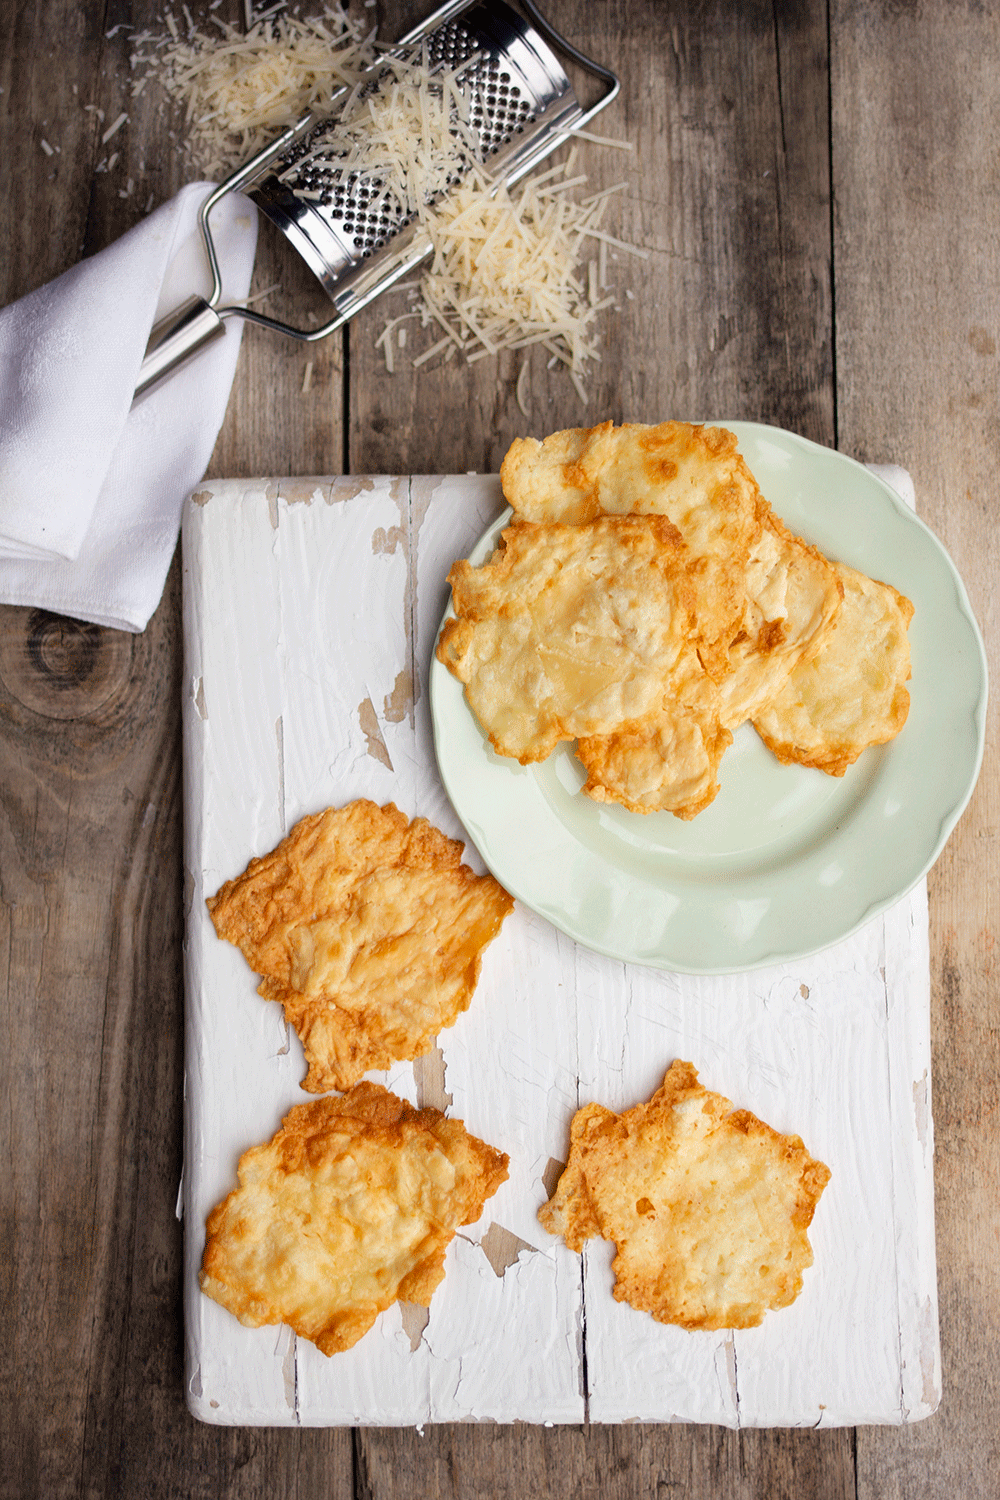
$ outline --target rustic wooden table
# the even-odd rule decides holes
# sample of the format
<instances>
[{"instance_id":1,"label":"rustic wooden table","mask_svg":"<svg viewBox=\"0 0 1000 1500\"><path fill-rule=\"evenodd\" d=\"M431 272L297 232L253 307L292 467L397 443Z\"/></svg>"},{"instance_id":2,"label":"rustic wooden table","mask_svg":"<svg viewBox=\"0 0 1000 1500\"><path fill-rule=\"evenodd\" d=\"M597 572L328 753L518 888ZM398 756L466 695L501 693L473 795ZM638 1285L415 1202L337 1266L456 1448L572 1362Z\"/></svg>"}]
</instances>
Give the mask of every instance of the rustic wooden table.
<instances>
[{"instance_id":1,"label":"rustic wooden table","mask_svg":"<svg viewBox=\"0 0 1000 1500\"><path fill-rule=\"evenodd\" d=\"M179 559L159 609L142 635L115 633L28 609L0 608L0 962L4 1029L3 1348L0 1489L5 1496L463 1497L495 1495L793 1497L797 1500L995 1495L1000 1462L998 1435L998 1077L995 958L998 845L996 720L990 719L985 767L970 806L930 877L937 1227L944 1396L938 1414L911 1428L745 1431L677 1426L246 1430L200 1426L185 1410L182 1373L180 1178L182 1101L181 657ZM635 143L632 157L584 145L581 158L596 187L627 172L630 186L609 223L650 256L615 263L622 296L584 409L565 377L533 365L525 419L515 400L515 357L388 374L374 342L383 320L377 307L314 350L307 392L302 348L250 328L210 475L495 472L512 436L597 420L729 417L776 423L863 460L901 463L913 474L919 510L952 553L995 654L998 187L1000 4L836 0L734 5L721 0L551 0L547 11L569 37L622 73L623 91L599 127ZM0 7L0 159L3 169L0 305L17 298L116 237L185 180L171 118L150 92L130 100L127 26L163 28L163 10L150 0L43 0ZM256 285L282 280L281 305L317 305L308 274L262 235ZM130 117L116 138L122 170L101 173L102 132L87 104ZM382 37L400 34L414 9L397 0L374 9Z\"/></svg>"}]
</instances>

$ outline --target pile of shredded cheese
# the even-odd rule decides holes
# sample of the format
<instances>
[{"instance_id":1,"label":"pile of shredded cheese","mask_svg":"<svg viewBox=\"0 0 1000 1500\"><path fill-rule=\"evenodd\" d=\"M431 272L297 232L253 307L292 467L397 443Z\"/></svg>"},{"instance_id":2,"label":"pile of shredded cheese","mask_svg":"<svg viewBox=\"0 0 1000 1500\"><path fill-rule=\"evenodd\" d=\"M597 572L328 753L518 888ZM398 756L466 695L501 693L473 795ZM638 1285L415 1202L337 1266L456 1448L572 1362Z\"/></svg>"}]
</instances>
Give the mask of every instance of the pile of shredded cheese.
<instances>
[{"instance_id":1,"label":"pile of shredded cheese","mask_svg":"<svg viewBox=\"0 0 1000 1500\"><path fill-rule=\"evenodd\" d=\"M166 33L141 32L132 38L133 97L141 92L152 77L172 101L185 105L184 133L180 142L196 169L206 177L219 180L247 160L308 111L323 112L333 92L343 85L353 88L374 57L374 30L366 33L338 4L325 4L318 17L304 20L293 14L269 13L252 21L246 32L213 17L218 36L196 28L185 8L183 27L169 10L165 17Z\"/></svg>"},{"instance_id":2,"label":"pile of shredded cheese","mask_svg":"<svg viewBox=\"0 0 1000 1500\"><path fill-rule=\"evenodd\" d=\"M521 350L539 344L550 355L549 365L564 364L582 401L587 399L584 381L590 363L601 360L597 316L616 301L608 281L608 253L618 249L643 255L600 227L609 198L626 186L625 182L578 201L572 194L587 181L575 171L577 153L574 147L565 162L527 180L513 194L475 171L426 215L434 252L429 268L421 277L413 309L389 321L377 340L390 370L395 368L394 348L405 342L404 318L418 317L422 327L434 326L444 334L411 361L418 368L439 354L448 359L459 352L471 363L505 349ZM524 364L518 384L517 399L524 410Z\"/></svg>"},{"instance_id":3,"label":"pile of shredded cheese","mask_svg":"<svg viewBox=\"0 0 1000 1500\"><path fill-rule=\"evenodd\" d=\"M381 201L392 219L424 215L426 206L480 158L479 135L470 127L470 94L461 87L461 77L475 60L471 59L452 69L430 63L425 48L407 58L385 58L374 78L359 82L338 108L335 121L323 127L315 144L278 175L304 197L322 195L298 188L295 179L312 163L325 170L335 163L336 177L344 183L358 179L376 194L365 206L369 214L376 212Z\"/></svg>"}]
</instances>

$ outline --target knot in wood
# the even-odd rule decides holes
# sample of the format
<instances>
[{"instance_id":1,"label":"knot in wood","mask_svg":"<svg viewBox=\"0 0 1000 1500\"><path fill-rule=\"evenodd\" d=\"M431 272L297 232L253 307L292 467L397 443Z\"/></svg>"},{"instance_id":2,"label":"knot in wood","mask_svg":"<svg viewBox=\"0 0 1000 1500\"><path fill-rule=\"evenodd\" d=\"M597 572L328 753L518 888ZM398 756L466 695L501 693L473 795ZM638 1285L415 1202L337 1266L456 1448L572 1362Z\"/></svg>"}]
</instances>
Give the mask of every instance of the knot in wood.
<instances>
[{"instance_id":1,"label":"knot in wood","mask_svg":"<svg viewBox=\"0 0 1000 1500\"><path fill-rule=\"evenodd\" d=\"M0 672L8 692L28 709L52 719L72 719L83 717L103 706L128 679L132 658L132 639L128 634L37 609L10 613L0 644Z\"/></svg>"}]
</instances>

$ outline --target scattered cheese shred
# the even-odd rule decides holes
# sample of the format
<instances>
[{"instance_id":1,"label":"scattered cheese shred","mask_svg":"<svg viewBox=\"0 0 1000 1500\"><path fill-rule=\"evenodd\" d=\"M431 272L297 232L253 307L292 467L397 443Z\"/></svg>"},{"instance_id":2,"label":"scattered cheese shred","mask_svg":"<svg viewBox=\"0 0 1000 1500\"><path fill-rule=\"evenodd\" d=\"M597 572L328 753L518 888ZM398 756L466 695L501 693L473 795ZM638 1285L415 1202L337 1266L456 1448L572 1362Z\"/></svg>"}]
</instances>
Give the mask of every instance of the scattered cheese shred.
<instances>
[{"instance_id":1,"label":"scattered cheese shred","mask_svg":"<svg viewBox=\"0 0 1000 1500\"><path fill-rule=\"evenodd\" d=\"M400 223L413 216L424 217L427 205L481 159L479 137L470 124L470 101L461 76L475 64L475 55L452 69L431 61L425 48L407 57L383 59L374 75L357 84L337 110L335 122L323 126L314 143L297 152L279 175L301 198L323 198L322 188L299 186L302 173L317 172L324 186L349 185L352 199L364 201L366 216L383 213L389 223Z\"/></svg>"},{"instance_id":2,"label":"scattered cheese shred","mask_svg":"<svg viewBox=\"0 0 1000 1500\"><path fill-rule=\"evenodd\" d=\"M111 126L104 132L101 138L101 143L106 144L128 120L128 114L125 112L121 112Z\"/></svg>"},{"instance_id":3,"label":"scattered cheese shred","mask_svg":"<svg viewBox=\"0 0 1000 1500\"><path fill-rule=\"evenodd\" d=\"M423 326L435 326L447 335L411 361L416 368L450 347L471 362L504 349L521 350L540 344L551 356L550 364L564 364L582 402L587 400L584 380L591 364L600 360L597 316L614 302L613 295L602 296L603 263L593 259L581 270L582 253L589 241L614 245L644 258L646 253L608 235L599 226L607 201L624 183L579 202L571 194L586 178L575 174L575 147L565 162L524 182L512 196L505 186L492 183L477 169L427 213L427 225L433 245L433 258L420 283L417 309ZM526 404L525 365L519 375L516 396L523 412ZM378 339L391 368L388 340Z\"/></svg>"},{"instance_id":4,"label":"scattered cheese shred","mask_svg":"<svg viewBox=\"0 0 1000 1500\"><path fill-rule=\"evenodd\" d=\"M200 174L219 181L308 111L322 112L334 91L345 85L352 88L372 60L374 35L350 20L342 4L326 5L318 17L306 19L271 11L253 20L245 33L213 16L208 19L221 35L202 32L186 15L186 36L168 11L165 18L168 34L158 36L146 31L133 38L132 69L138 74L131 88L135 96L152 76L172 101L185 107L185 132L181 145Z\"/></svg>"},{"instance_id":5,"label":"scattered cheese shred","mask_svg":"<svg viewBox=\"0 0 1000 1500\"><path fill-rule=\"evenodd\" d=\"M523 415L530 419L531 413L527 397L527 386L530 368L527 362L521 365L516 384L515 393L517 404Z\"/></svg>"}]
</instances>

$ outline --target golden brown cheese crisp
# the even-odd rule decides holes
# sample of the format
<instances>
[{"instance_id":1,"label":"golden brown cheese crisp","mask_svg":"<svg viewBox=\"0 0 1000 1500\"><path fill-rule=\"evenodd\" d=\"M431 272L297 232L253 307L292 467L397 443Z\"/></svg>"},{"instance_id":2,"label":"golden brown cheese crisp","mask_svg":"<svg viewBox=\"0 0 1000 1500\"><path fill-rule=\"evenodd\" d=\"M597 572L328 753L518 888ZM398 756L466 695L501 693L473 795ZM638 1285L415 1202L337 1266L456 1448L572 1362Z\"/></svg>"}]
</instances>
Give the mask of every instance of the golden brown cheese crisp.
<instances>
[{"instance_id":1,"label":"golden brown cheese crisp","mask_svg":"<svg viewBox=\"0 0 1000 1500\"><path fill-rule=\"evenodd\" d=\"M517 518L493 558L482 569L458 562L449 574L457 619L443 626L437 656L465 685L466 699L497 752L528 763L545 759L560 741L577 739L576 753L587 773L584 794L641 813L665 810L689 820L715 800L720 762L738 726L751 721L778 758L840 775L865 747L891 739L907 717L909 658L905 632L912 606L893 590L837 565L787 528L762 497L730 431L680 422L604 424L513 441L500 470L504 492Z\"/></svg>"},{"instance_id":2,"label":"golden brown cheese crisp","mask_svg":"<svg viewBox=\"0 0 1000 1500\"><path fill-rule=\"evenodd\" d=\"M597 803L613 802L639 814L666 809L679 818L689 820L711 803L719 789L717 775L722 756L732 741L732 733L722 724L719 688L707 676L685 691L667 690L658 706L643 718L602 736L589 736L579 739L575 752L589 775L582 791Z\"/></svg>"},{"instance_id":3,"label":"golden brown cheese crisp","mask_svg":"<svg viewBox=\"0 0 1000 1500\"><path fill-rule=\"evenodd\" d=\"M834 566L814 547L794 536L770 510L748 559L745 575L746 607L743 621L729 648L729 672L719 683L720 721L731 730L748 720L782 688L795 667L815 656L839 610L844 591Z\"/></svg>"},{"instance_id":4,"label":"golden brown cheese crisp","mask_svg":"<svg viewBox=\"0 0 1000 1500\"><path fill-rule=\"evenodd\" d=\"M695 641L694 594L683 564L683 545L665 517L601 517L578 525L520 523L505 529L500 547L482 568L458 561L449 574L456 617L444 625L437 647L438 659L464 683L467 700L496 750L525 764L545 759L560 741L607 733L658 708L668 683L675 690L705 676Z\"/></svg>"},{"instance_id":5,"label":"golden brown cheese crisp","mask_svg":"<svg viewBox=\"0 0 1000 1500\"><path fill-rule=\"evenodd\" d=\"M479 978L483 951L513 907L513 900L491 875L479 876L461 862L462 846L419 817L411 821L396 807L362 800L304 817L270 854L252 860L243 874L225 884L206 902L218 935L236 945L262 980L257 993L283 1004L286 1017L301 1037L309 1072L302 1086L310 1093L348 1087L366 1072L427 1053L439 1029L451 1025L469 1004Z\"/></svg>"},{"instance_id":6,"label":"golden brown cheese crisp","mask_svg":"<svg viewBox=\"0 0 1000 1500\"><path fill-rule=\"evenodd\" d=\"M835 569L843 591L843 603L815 652L796 664L783 686L753 715L755 728L780 762L812 766L840 777L865 749L889 741L899 733L908 715L909 694L905 686L911 675L907 630L914 612L912 603L892 587L839 563Z\"/></svg>"},{"instance_id":7,"label":"golden brown cheese crisp","mask_svg":"<svg viewBox=\"0 0 1000 1500\"><path fill-rule=\"evenodd\" d=\"M487 1201L507 1177L508 1157L467 1132L463 1124L431 1108L417 1110L379 1085L364 1081L346 1093L293 1107L270 1142L249 1149L238 1162L238 1185L209 1215L200 1282L203 1291L249 1327L283 1323L330 1355L350 1348L371 1328L378 1315L398 1299L426 1306L445 1274L445 1252L458 1227L477 1221Z\"/></svg>"},{"instance_id":8,"label":"golden brown cheese crisp","mask_svg":"<svg viewBox=\"0 0 1000 1500\"><path fill-rule=\"evenodd\" d=\"M715 678L728 672L727 649L745 610L744 568L768 510L754 478L739 452L736 435L723 428L671 421L655 425L628 422L617 427L609 421L589 429L566 429L539 440L529 437L514 440L500 468L504 495L519 519L580 524L601 514L666 516L676 528L687 550L687 565L696 594L698 643L705 669Z\"/></svg>"},{"instance_id":9,"label":"golden brown cheese crisp","mask_svg":"<svg viewBox=\"0 0 1000 1500\"><path fill-rule=\"evenodd\" d=\"M602 1237L616 1244L614 1297L661 1321L690 1329L746 1328L758 1325L768 1310L788 1306L801 1291L803 1271L813 1262L807 1231L831 1171L808 1154L799 1136L782 1135L720 1095L705 1090L690 1062L674 1061L652 1099L619 1115L594 1103L583 1107L573 1117L569 1160L551 1199L540 1209L539 1220L550 1233L562 1235L571 1249L580 1251L588 1237Z\"/></svg>"}]
</instances>

